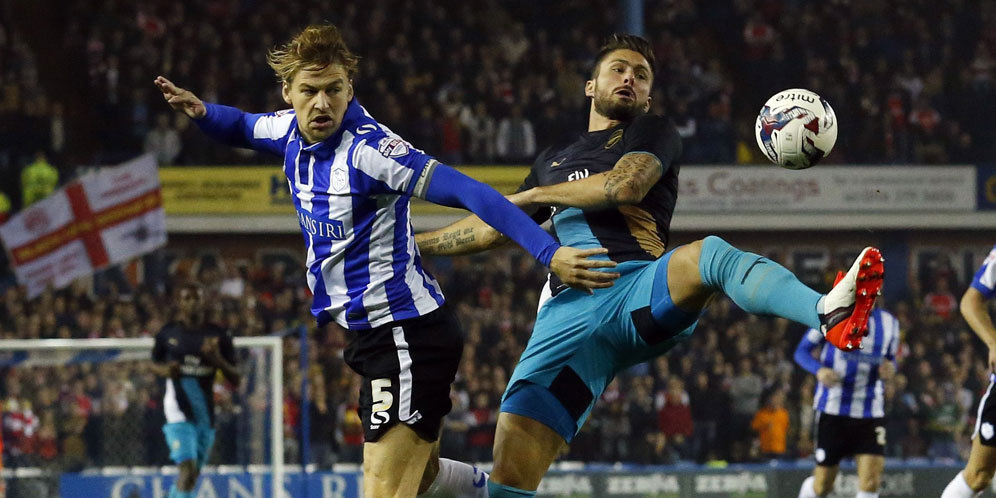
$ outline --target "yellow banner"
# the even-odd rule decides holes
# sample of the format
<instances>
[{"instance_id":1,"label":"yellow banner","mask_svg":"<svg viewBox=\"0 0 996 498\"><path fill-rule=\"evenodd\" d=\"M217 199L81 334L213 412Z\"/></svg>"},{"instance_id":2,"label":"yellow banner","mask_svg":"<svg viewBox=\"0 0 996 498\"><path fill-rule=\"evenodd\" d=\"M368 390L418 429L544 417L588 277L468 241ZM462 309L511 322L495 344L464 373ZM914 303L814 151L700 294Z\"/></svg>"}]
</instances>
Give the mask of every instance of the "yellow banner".
<instances>
[{"instance_id":1,"label":"yellow banner","mask_svg":"<svg viewBox=\"0 0 996 498\"><path fill-rule=\"evenodd\" d=\"M281 168L275 165L269 166L208 167L163 167L159 169L164 207L167 215L244 214L252 215L273 214L292 214L294 210L286 179ZM514 192L528 174L530 168L522 166L465 166L457 169L505 194ZM459 211L415 199L412 204L413 215L442 214Z\"/></svg>"}]
</instances>

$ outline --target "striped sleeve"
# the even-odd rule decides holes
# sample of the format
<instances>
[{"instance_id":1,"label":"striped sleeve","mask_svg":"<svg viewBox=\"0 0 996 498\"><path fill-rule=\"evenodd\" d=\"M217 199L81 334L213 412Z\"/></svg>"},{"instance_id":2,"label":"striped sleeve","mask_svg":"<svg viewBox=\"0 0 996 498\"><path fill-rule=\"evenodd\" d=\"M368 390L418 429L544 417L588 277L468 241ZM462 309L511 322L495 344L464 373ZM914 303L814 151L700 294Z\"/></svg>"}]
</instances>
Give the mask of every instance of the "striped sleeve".
<instances>
[{"instance_id":1,"label":"striped sleeve","mask_svg":"<svg viewBox=\"0 0 996 498\"><path fill-rule=\"evenodd\" d=\"M992 297L996 292L996 263L996 246L990 252L974 276L971 286L983 294L987 299Z\"/></svg>"},{"instance_id":2,"label":"striped sleeve","mask_svg":"<svg viewBox=\"0 0 996 498\"><path fill-rule=\"evenodd\" d=\"M259 114L247 113L235 108L217 104L205 103L207 114L202 118L194 120L203 132L215 139L232 146L248 148L277 155L283 155L291 128L295 122L295 114L291 109L270 113Z\"/></svg>"},{"instance_id":3,"label":"striped sleeve","mask_svg":"<svg viewBox=\"0 0 996 498\"><path fill-rule=\"evenodd\" d=\"M387 135L382 138L362 139L355 148L352 163L354 167L373 179L381 183L394 193L423 198L436 162L433 158L397 136Z\"/></svg>"}]
</instances>

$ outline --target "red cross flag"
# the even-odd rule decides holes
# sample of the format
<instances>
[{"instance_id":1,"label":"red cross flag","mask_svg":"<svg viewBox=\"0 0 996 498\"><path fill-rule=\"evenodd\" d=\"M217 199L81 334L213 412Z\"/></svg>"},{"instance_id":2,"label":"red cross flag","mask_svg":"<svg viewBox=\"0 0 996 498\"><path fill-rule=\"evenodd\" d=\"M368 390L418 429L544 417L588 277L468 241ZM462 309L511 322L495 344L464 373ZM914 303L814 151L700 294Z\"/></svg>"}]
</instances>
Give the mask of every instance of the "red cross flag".
<instances>
[{"instance_id":1,"label":"red cross flag","mask_svg":"<svg viewBox=\"0 0 996 498\"><path fill-rule=\"evenodd\" d=\"M37 296L47 286L61 288L82 276L151 251L166 244L166 226L156 161L152 155L146 155L115 167L102 168L78 178L46 198L26 208L0 227L0 238L6 248L18 282L26 287L29 297Z\"/></svg>"}]
</instances>

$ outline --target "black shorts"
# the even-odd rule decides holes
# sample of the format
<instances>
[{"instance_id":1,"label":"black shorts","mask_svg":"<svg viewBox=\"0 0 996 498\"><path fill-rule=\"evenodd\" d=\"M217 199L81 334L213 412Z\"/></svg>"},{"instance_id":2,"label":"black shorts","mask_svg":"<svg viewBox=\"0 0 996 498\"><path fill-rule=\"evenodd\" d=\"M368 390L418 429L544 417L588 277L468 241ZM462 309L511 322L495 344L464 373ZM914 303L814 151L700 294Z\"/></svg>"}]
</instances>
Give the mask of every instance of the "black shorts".
<instances>
[{"instance_id":1,"label":"black shorts","mask_svg":"<svg viewBox=\"0 0 996 498\"><path fill-rule=\"evenodd\" d=\"M347 331L347 345L344 352L345 362L363 378L359 396L359 414L364 427L365 441L374 443L390 428L399 423L408 424L424 441L437 441L443 418L451 411L450 387L455 378L463 348L464 336L456 317L445 304L438 309L420 317L393 322L369 330Z\"/></svg>"},{"instance_id":2,"label":"black shorts","mask_svg":"<svg viewBox=\"0 0 996 498\"><path fill-rule=\"evenodd\" d=\"M815 435L816 446L814 457L817 465L826 466L837 466L842 458L863 454L884 455L886 442L885 418L856 418L831 415L816 411Z\"/></svg>"},{"instance_id":3,"label":"black shorts","mask_svg":"<svg viewBox=\"0 0 996 498\"><path fill-rule=\"evenodd\" d=\"M996 434L993 433L996 428L996 400L992 394L994 383L992 377L990 383L985 393L979 403L974 431L972 438L974 439L978 437L981 444L991 447L996 447Z\"/></svg>"}]
</instances>

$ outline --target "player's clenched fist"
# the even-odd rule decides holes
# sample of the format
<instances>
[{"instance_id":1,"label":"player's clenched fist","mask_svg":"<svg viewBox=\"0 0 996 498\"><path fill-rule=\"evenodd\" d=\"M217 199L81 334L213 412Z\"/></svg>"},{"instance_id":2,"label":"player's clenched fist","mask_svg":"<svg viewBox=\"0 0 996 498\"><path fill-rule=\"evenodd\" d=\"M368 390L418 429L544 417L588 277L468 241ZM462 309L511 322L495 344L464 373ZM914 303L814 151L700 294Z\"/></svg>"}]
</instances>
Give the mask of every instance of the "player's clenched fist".
<instances>
[{"instance_id":1,"label":"player's clenched fist","mask_svg":"<svg viewBox=\"0 0 996 498\"><path fill-rule=\"evenodd\" d=\"M606 254L608 249L600 248L581 250L563 245L554 255L551 261L550 269L562 282L570 287L585 291L591 294L594 289L611 287L615 279L619 277L619 273L591 270L595 268L612 268L616 266L615 261L587 259L591 256Z\"/></svg>"},{"instance_id":2,"label":"player's clenched fist","mask_svg":"<svg viewBox=\"0 0 996 498\"><path fill-rule=\"evenodd\" d=\"M201 100L190 91L180 88L175 85L163 76L158 76L153 82L162 93L165 100L175 111L182 112L188 116L195 119L203 118L207 112L206 108Z\"/></svg>"}]
</instances>

